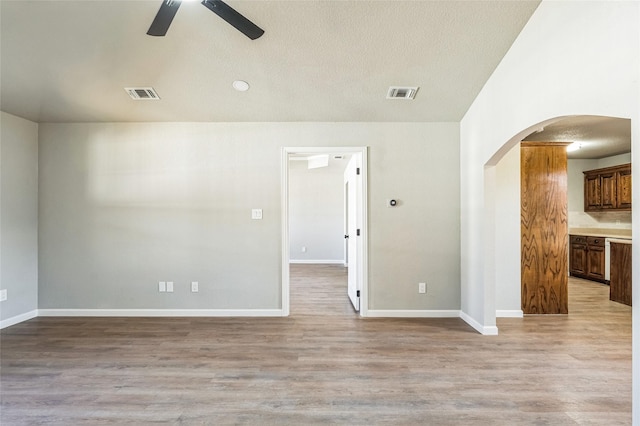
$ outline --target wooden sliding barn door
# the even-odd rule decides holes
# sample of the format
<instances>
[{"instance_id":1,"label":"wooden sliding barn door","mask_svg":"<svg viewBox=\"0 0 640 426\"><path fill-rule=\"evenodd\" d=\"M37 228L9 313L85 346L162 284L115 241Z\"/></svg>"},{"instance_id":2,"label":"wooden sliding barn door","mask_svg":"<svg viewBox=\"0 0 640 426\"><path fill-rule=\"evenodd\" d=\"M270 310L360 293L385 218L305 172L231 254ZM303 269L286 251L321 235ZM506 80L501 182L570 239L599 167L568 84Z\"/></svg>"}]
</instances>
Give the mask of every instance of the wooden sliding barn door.
<instances>
[{"instance_id":1,"label":"wooden sliding barn door","mask_svg":"<svg viewBox=\"0 0 640 426\"><path fill-rule=\"evenodd\" d=\"M566 143L521 142L521 291L522 309L524 314L568 314L568 268L567 171Z\"/></svg>"}]
</instances>

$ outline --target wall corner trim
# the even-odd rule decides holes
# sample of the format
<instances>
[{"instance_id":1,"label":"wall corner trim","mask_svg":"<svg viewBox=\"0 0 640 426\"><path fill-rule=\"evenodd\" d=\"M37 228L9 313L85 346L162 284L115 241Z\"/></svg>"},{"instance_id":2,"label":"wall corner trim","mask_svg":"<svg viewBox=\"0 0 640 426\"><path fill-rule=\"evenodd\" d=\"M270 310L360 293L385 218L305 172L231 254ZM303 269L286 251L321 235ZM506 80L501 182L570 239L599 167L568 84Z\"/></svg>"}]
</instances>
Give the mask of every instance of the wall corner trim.
<instances>
[{"instance_id":1,"label":"wall corner trim","mask_svg":"<svg viewBox=\"0 0 640 426\"><path fill-rule=\"evenodd\" d=\"M482 325L466 313L461 311L460 314L460 318L476 330L483 335L498 335L498 330L497 326L484 326Z\"/></svg>"},{"instance_id":2,"label":"wall corner trim","mask_svg":"<svg viewBox=\"0 0 640 426\"><path fill-rule=\"evenodd\" d=\"M38 310L34 310L0 321L0 330L10 326L29 320L38 316L39 314Z\"/></svg>"}]
</instances>

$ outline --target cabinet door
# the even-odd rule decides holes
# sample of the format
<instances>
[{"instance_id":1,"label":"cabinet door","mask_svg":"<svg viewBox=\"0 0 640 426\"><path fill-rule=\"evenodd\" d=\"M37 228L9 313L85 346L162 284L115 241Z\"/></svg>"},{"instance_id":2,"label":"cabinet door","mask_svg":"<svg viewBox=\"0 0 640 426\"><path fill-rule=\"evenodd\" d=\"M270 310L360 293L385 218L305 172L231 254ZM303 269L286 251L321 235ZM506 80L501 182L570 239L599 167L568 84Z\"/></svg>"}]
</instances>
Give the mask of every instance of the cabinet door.
<instances>
[{"instance_id":1,"label":"cabinet door","mask_svg":"<svg viewBox=\"0 0 640 426\"><path fill-rule=\"evenodd\" d=\"M587 246L585 243L581 243L572 243L570 253L570 271L571 275L578 275L578 276L587 274Z\"/></svg>"},{"instance_id":2,"label":"cabinet door","mask_svg":"<svg viewBox=\"0 0 640 426\"><path fill-rule=\"evenodd\" d=\"M604 281L605 277L605 257L604 246L599 246L589 245L587 253L587 269L588 267L587 276L591 279L600 281Z\"/></svg>"},{"instance_id":3,"label":"cabinet door","mask_svg":"<svg viewBox=\"0 0 640 426\"><path fill-rule=\"evenodd\" d=\"M632 199L631 191L631 169L629 168L628 170L624 170L617 172L617 209L631 209L631 197Z\"/></svg>"},{"instance_id":4,"label":"cabinet door","mask_svg":"<svg viewBox=\"0 0 640 426\"><path fill-rule=\"evenodd\" d=\"M617 181L616 177L617 173L612 172L600 174L601 197L600 197L602 209L613 209L617 207L616 198L617 200Z\"/></svg>"},{"instance_id":5,"label":"cabinet door","mask_svg":"<svg viewBox=\"0 0 640 426\"><path fill-rule=\"evenodd\" d=\"M610 300L630 305L632 304L632 263L631 259L632 251L632 246L628 244L611 243L611 267Z\"/></svg>"},{"instance_id":6,"label":"cabinet door","mask_svg":"<svg viewBox=\"0 0 640 426\"><path fill-rule=\"evenodd\" d=\"M592 175L585 175L584 186L584 210L587 211L599 210L601 207L601 202L600 177L597 173Z\"/></svg>"}]
</instances>

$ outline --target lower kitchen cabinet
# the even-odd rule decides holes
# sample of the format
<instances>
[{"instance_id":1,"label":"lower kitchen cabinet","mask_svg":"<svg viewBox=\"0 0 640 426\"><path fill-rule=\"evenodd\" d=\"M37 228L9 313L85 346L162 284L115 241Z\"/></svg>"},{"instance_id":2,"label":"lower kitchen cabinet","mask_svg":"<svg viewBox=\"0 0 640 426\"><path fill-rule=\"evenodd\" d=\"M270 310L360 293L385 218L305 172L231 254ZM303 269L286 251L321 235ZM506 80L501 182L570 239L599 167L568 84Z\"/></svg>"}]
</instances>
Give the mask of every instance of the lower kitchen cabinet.
<instances>
[{"instance_id":1,"label":"lower kitchen cabinet","mask_svg":"<svg viewBox=\"0 0 640 426\"><path fill-rule=\"evenodd\" d=\"M570 235L570 275L595 281L601 282L605 282L605 239L601 237L596 237L577 235Z\"/></svg>"},{"instance_id":2,"label":"lower kitchen cabinet","mask_svg":"<svg viewBox=\"0 0 640 426\"><path fill-rule=\"evenodd\" d=\"M610 300L632 306L632 283L631 279L632 275L632 262L631 257L632 249L632 245L628 244L611 242L610 246L611 252L610 293Z\"/></svg>"},{"instance_id":3,"label":"lower kitchen cabinet","mask_svg":"<svg viewBox=\"0 0 640 426\"><path fill-rule=\"evenodd\" d=\"M600 237L587 237L588 258L587 265L588 266L587 273L588 278L596 281L605 282L605 239Z\"/></svg>"},{"instance_id":4,"label":"lower kitchen cabinet","mask_svg":"<svg viewBox=\"0 0 640 426\"><path fill-rule=\"evenodd\" d=\"M582 277L587 275L588 266L587 265L587 251L586 236L578 236L570 235L570 275Z\"/></svg>"}]
</instances>

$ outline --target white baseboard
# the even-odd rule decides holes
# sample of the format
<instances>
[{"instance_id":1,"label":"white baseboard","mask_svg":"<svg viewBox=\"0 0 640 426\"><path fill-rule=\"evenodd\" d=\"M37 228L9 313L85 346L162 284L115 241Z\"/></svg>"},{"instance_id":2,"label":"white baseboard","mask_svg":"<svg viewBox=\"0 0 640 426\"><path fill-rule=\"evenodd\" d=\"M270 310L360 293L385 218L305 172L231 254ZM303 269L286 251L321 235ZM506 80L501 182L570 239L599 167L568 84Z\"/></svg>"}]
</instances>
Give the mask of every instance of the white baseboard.
<instances>
[{"instance_id":1,"label":"white baseboard","mask_svg":"<svg viewBox=\"0 0 640 426\"><path fill-rule=\"evenodd\" d=\"M28 320L34 318L38 316L38 310L32 310L32 311L22 314L0 321L0 329L2 329Z\"/></svg>"},{"instance_id":2,"label":"white baseboard","mask_svg":"<svg viewBox=\"0 0 640 426\"><path fill-rule=\"evenodd\" d=\"M74 317L82 316L91 317L278 317L283 316L283 310L279 309L246 309L242 310L228 309L39 309L38 316L49 317L65 316Z\"/></svg>"},{"instance_id":3,"label":"white baseboard","mask_svg":"<svg viewBox=\"0 0 640 426\"><path fill-rule=\"evenodd\" d=\"M41 309L35 310L0 321L0 329L8 327L39 316L48 317L66 316L71 317L202 317L278 317L285 316L282 309L246 309L242 310L224 309ZM476 321L467 314L458 310L368 310L367 317L411 318L452 318L459 317L476 330L484 335L498 335L498 328L494 326L483 326ZM516 311L503 311L507 312L518 312Z\"/></svg>"},{"instance_id":4,"label":"white baseboard","mask_svg":"<svg viewBox=\"0 0 640 426\"><path fill-rule=\"evenodd\" d=\"M324 260L304 259L290 259L289 262L291 264L336 264L345 265L344 260L340 259L341 260L334 260L336 259L330 260Z\"/></svg>"},{"instance_id":5,"label":"white baseboard","mask_svg":"<svg viewBox=\"0 0 640 426\"><path fill-rule=\"evenodd\" d=\"M367 311L367 317L414 318L456 318L460 316L460 310L370 310Z\"/></svg>"},{"instance_id":6,"label":"white baseboard","mask_svg":"<svg viewBox=\"0 0 640 426\"><path fill-rule=\"evenodd\" d=\"M460 318L464 320L468 324L476 330L483 335L498 335L498 328L495 326L484 326L482 325L467 314L461 311L460 314Z\"/></svg>"},{"instance_id":7,"label":"white baseboard","mask_svg":"<svg viewBox=\"0 0 640 426\"><path fill-rule=\"evenodd\" d=\"M483 326L472 318L467 314L458 310L367 310L367 317L385 317L418 318L460 318L480 333L484 335L498 335L498 328L495 326Z\"/></svg>"},{"instance_id":8,"label":"white baseboard","mask_svg":"<svg viewBox=\"0 0 640 426\"><path fill-rule=\"evenodd\" d=\"M496 317L507 318L522 318L524 317L523 312L522 310L496 310Z\"/></svg>"}]
</instances>

